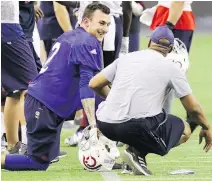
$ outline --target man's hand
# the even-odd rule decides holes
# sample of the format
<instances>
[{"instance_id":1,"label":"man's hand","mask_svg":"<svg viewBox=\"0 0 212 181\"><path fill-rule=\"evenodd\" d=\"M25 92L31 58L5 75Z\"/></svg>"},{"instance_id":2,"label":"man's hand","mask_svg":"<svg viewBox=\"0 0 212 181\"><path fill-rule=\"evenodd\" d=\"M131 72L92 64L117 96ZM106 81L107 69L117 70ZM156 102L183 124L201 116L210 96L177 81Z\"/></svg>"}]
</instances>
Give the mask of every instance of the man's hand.
<instances>
[{"instance_id":1,"label":"man's hand","mask_svg":"<svg viewBox=\"0 0 212 181\"><path fill-rule=\"evenodd\" d=\"M212 129L208 128L210 129L206 129L202 128L199 135L199 143L200 145L204 136L205 140L205 145L203 149L203 151L204 149L206 153L207 152L211 149L212 145Z\"/></svg>"},{"instance_id":2,"label":"man's hand","mask_svg":"<svg viewBox=\"0 0 212 181\"><path fill-rule=\"evenodd\" d=\"M42 18L44 17L44 15L42 11L36 2L34 5L34 12L36 20L37 21Z\"/></svg>"}]
</instances>

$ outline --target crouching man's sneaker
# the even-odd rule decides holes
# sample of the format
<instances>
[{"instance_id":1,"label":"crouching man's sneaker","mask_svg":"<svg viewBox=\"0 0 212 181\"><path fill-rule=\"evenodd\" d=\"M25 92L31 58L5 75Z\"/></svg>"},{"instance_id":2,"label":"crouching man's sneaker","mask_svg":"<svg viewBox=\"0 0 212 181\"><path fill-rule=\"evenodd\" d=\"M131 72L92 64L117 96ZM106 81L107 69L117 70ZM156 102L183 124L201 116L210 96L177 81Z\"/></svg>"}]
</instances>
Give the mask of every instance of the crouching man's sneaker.
<instances>
[{"instance_id":1,"label":"crouching man's sneaker","mask_svg":"<svg viewBox=\"0 0 212 181\"><path fill-rule=\"evenodd\" d=\"M123 153L122 156L123 161L131 168L135 176L136 175L143 175L148 176L152 175L151 170L150 172L147 168L145 157L141 157L138 152L139 151L137 151L132 147L127 148Z\"/></svg>"}]
</instances>

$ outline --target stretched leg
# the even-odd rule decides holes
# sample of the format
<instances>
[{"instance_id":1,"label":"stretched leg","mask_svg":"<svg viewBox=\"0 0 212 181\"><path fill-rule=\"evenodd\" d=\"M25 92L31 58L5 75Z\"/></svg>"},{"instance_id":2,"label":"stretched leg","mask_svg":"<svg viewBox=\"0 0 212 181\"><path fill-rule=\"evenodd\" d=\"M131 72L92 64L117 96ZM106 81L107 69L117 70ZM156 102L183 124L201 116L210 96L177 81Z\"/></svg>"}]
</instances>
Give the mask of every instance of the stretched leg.
<instances>
[{"instance_id":1,"label":"stretched leg","mask_svg":"<svg viewBox=\"0 0 212 181\"><path fill-rule=\"evenodd\" d=\"M32 158L27 155L13 154L7 154L9 155L2 154L1 157L1 168L4 169L12 171L25 171L29 170L34 171L42 171L46 170L49 166L49 163L41 163L32 159Z\"/></svg>"}]
</instances>

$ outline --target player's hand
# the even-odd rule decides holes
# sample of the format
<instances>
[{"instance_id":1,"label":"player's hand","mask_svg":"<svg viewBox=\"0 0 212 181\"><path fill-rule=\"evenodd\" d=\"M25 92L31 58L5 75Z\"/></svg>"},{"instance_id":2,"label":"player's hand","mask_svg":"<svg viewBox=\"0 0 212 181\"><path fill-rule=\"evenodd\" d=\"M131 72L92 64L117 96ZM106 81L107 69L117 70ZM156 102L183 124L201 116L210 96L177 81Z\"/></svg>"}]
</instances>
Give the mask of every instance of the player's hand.
<instances>
[{"instance_id":1,"label":"player's hand","mask_svg":"<svg viewBox=\"0 0 212 181\"><path fill-rule=\"evenodd\" d=\"M42 18L44 17L44 15L42 11L38 5L36 4L34 4L34 10L36 21L37 21Z\"/></svg>"},{"instance_id":2,"label":"player's hand","mask_svg":"<svg viewBox=\"0 0 212 181\"><path fill-rule=\"evenodd\" d=\"M211 128L207 129L202 128L199 134L199 143L200 145L204 137L205 139L205 145L203 149L203 151L204 149L206 153L207 152L211 149L212 145L212 130Z\"/></svg>"}]
</instances>

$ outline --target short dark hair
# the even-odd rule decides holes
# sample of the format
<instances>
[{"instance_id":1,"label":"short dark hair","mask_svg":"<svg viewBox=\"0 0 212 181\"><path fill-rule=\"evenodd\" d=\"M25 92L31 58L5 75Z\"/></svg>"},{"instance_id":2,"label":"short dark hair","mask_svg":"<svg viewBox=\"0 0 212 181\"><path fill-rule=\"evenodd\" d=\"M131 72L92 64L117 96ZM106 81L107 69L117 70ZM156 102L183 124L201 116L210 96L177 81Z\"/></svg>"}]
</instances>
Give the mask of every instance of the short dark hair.
<instances>
[{"instance_id":1,"label":"short dark hair","mask_svg":"<svg viewBox=\"0 0 212 181\"><path fill-rule=\"evenodd\" d=\"M91 18L91 17L96 10L99 10L103 12L104 13L109 15L110 13L110 9L106 6L102 4L97 2L94 2L90 4L85 8L82 18L82 19L87 18Z\"/></svg>"}]
</instances>

